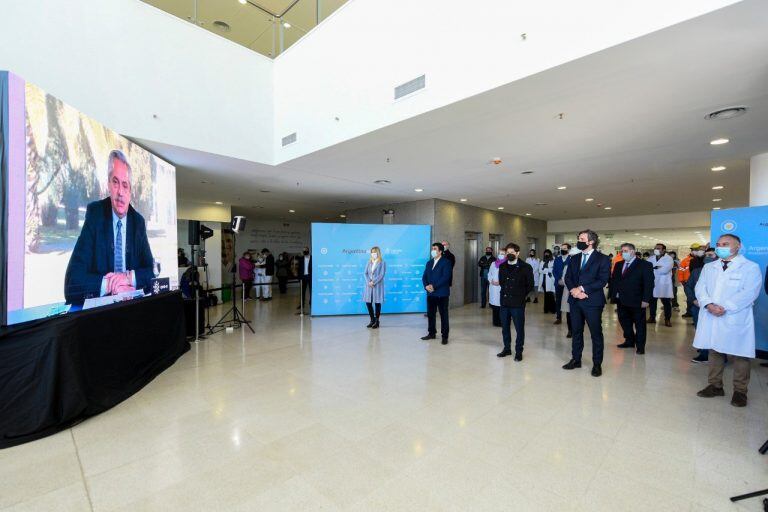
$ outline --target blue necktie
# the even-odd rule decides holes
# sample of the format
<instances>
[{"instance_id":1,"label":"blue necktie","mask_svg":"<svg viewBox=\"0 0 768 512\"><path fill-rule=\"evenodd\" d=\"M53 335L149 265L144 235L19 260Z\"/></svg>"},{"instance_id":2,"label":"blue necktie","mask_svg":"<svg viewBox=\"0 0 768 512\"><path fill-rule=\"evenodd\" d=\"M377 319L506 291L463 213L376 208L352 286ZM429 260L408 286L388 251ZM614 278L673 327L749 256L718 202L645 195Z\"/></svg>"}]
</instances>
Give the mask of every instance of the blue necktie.
<instances>
[{"instance_id":1,"label":"blue necktie","mask_svg":"<svg viewBox=\"0 0 768 512\"><path fill-rule=\"evenodd\" d=\"M114 272L123 272L123 251L122 230L121 232L122 225L122 221L118 219L117 226L117 231L115 243L114 262Z\"/></svg>"},{"instance_id":2,"label":"blue necktie","mask_svg":"<svg viewBox=\"0 0 768 512\"><path fill-rule=\"evenodd\" d=\"M587 257L586 255L582 255L581 269L582 271L585 267L587 262Z\"/></svg>"}]
</instances>

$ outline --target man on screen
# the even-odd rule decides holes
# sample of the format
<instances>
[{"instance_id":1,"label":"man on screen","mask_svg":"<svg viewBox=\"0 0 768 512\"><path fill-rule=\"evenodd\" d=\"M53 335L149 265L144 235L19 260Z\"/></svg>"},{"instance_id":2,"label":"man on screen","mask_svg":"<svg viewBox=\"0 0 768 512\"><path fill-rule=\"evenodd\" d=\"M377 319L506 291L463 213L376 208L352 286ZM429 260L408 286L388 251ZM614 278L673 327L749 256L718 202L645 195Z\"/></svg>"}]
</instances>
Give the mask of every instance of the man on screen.
<instances>
[{"instance_id":1,"label":"man on screen","mask_svg":"<svg viewBox=\"0 0 768 512\"><path fill-rule=\"evenodd\" d=\"M68 265L64 283L66 303L81 304L86 299L142 289L147 293L153 276L153 258L147 237L145 219L130 205L132 186L131 182L132 170L124 154L118 150L112 150L108 158L108 185L110 197L88 204L85 220Z\"/></svg>"}]
</instances>

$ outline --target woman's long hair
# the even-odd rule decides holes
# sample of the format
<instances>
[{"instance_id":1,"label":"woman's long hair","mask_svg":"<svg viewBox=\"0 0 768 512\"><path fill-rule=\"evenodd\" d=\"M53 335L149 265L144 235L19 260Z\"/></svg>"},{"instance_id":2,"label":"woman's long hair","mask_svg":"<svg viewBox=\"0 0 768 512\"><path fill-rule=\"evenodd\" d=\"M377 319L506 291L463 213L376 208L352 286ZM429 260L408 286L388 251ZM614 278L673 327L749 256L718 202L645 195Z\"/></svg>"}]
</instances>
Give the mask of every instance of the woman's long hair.
<instances>
[{"instance_id":1,"label":"woman's long hair","mask_svg":"<svg viewBox=\"0 0 768 512\"><path fill-rule=\"evenodd\" d=\"M370 252L374 252L377 253L378 257L378 261L379 263L383 262L383 259L381 251L379 247L377 246L372 247L372 248ZM370 261L373 262L373 258L371 256Z\"/></svg>"}]
</instances>

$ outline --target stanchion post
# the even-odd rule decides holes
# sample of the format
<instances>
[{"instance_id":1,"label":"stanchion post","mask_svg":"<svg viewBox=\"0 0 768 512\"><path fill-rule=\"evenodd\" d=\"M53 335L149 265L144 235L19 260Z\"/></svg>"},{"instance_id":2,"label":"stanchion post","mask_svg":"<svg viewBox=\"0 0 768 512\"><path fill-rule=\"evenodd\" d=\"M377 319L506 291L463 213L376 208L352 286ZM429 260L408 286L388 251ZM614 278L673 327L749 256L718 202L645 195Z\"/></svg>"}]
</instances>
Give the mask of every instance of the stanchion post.
<instances>
[{"instance_id":1,"label":"stanchion post","mask_svg":"<svg viewBox=\"0 0 768 512\"><path fill-rule=\"evenodd\" d=\"M199 342L199 290L196 281L195 286L195 342Z\"/></svg>"},{"instance_id":2,"label":"stanchion post","mask_svg":"<svg viewBox=\"0 0 768 512\"><path fill-rule=\"evenodd\" d=\"M304 299L303 280L303 276L300 280L300 308L301 306L300 312L300 316L304 317Z\"/></svg>"}]
</instances>

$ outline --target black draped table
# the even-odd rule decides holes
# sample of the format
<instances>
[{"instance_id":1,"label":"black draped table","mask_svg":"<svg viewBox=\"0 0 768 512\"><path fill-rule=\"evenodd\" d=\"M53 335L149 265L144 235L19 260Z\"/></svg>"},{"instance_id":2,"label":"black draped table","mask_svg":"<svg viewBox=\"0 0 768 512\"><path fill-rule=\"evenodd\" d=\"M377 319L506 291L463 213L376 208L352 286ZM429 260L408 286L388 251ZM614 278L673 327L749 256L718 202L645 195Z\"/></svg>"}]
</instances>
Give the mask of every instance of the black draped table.
<instances>
[{"instance_id":1,"label":"black draped table","mask_svg":"<svg viewBox=\"0 0 768 512\"><path fill-rule=\"evenodd\" d=\"M190 347L185 337L183 304L179 291L4 328L0 330L0 448L5 448L53 434L112 407L134 394L175 362Z\"/></svg>"}]
</instances>

